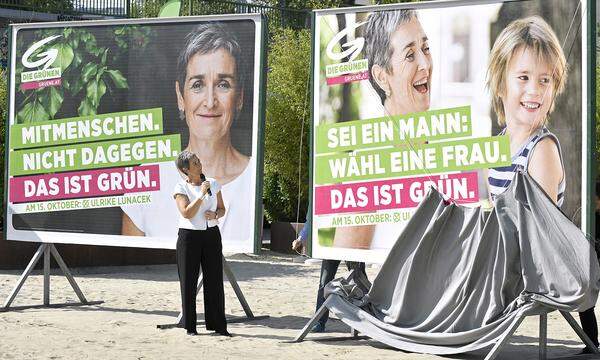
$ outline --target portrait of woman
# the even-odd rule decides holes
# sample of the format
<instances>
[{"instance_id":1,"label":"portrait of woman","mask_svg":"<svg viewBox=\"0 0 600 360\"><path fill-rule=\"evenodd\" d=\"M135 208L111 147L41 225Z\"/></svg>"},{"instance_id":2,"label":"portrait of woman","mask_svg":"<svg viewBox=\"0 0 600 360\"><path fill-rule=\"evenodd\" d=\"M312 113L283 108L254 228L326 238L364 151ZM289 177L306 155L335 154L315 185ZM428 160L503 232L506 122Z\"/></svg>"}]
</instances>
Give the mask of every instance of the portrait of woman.
<instances>
[{"instance_id":1,"label":"portrait of woman","mask_svg":"<svg viewBox=\"0 0 600 360\"><path fill-rule=\"evenodd\" d=\"M379 98L385 116L399 115L428 110L430 106L431 82L433 67L427 37L414 10L396 10L375 12L369 14L363 33L365 40L365 49L369 67L369 81ZM395 241L401 230L397 224L386 224L346 227L337 227L334 239L334 246L366 249L380 247L389 247L390 241Z\"/></svg>"},{"instance_id":2,"label":"portrait of woman","mask_svg":"<svg viewBox=\"0 0 600 360\"><path fill-rule=\"evenodd\" d=\"M180 121L184 123L189 140L183 147L197 156L202 163L205 175L215 179L221 186L224 204L227 211L218 221L224 243L230 242L245 243L253 241L253 224L251 215L254 211L254 196L253 177L255 173L255 162L252 158L241 153L232 143L232 127L237 120L245 100L244 85L247 75L252 73L252 69L246 69L244 58L252 55L243 53L239 38L224 24L215 21L199 25L187 36L185 45L180 51L177 62L177 76L173 84L173 89L176 96ZM174 163L160 163L161 191L153 193L152 203L142 206L124 207L122 234L161 237L177 237L177 229L172 225L176 219L172 218L171 211L165 211L172 202L167 200L171 188L181 179L182 175L176 168Z\"/></svg>"}]
</instances>

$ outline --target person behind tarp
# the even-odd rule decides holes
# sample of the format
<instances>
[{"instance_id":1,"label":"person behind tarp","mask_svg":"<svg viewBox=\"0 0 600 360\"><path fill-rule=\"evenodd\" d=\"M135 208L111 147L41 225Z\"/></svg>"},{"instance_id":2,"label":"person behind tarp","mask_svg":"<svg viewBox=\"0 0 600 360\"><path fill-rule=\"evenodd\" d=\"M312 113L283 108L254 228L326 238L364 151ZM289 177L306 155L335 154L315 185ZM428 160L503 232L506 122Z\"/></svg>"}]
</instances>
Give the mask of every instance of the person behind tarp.
<instances>
[{"instance_id":1,"label":"person behind tarp","mask_svg":"<svg viewBox=\"0 0 600 360\"><path fill-rule=\"evenodd\" d=\"M323 259L321 265L320 279L316 303L316 312L321 307L325 300L324 293L325 286L334 279L341 261L337 260ZM306 217L306 222L299 235L292 243L292 249L300 253L305 246L308 236L308 232L311 227L309 215L307 212ZM329 311L326 311L313 328L311 332L321 333L325 331L326 323L329 317ZM355 262L345 261L348 271L355 269L364 273L366 279L365 262Z\"/></svg>"},{"instance_id":2,"label":"person behind tarp","mask_svg":"<svg viewBox=\"0 0 600 360\"><path fill-rule=\"evenodd\" d=\"M528 172L554 203L561 207L564 200L565 182L565 173L558 138L547 129L548 118L554 107L556 97L563 91L566 81L567 64L560 42L551 27L541 17L533 16L513 21L503 30L496 40L491 51L486 84L491 93L493 108L497 115L499 125L505 126L500 135L508 135L510 139L510 148L512 156L512 165L490 169L488 176L489 190L493 201L510 186L516 171Z\"/></svg>"},{"instance_id":3,"label":"person behind tarp","mask_svg":"<svg viewBox=\"0 0 600 360\"><path fill-rule=\"evenodd\" d=\"M597 347L599 346L598 335L598 328L595 313L595 307L592 307L587 310L579 313L580 322L583 330L596 346ZM600 242L600 182L596 182L595 209L595 244L596 256L600 262ZM586 346L579 354L587 354L592 353L592 350Z\"/></svg>"},{"instance_id":4,"label":"person behind tarp","mask_svg":"<svg viewBox=\"0 0 600 360\"><path fill-rule=\"evenodd\" d=\"M181 290L182 302L182 321L188 335L197 335L196 328L197 319L196 312L196 301L197 283L201 265L203 275L204 309L206 329L225 336L232 336L228 333L225 315L225 305L223 283L222 251L221 236L217 223L218 218L225 214L225 209L219 185L213 178L205 178L202 172L202 165L196 154L184 149L179 155L176 161L177 169L185 174L187 179L179 182L175 187L174 196L179 212L179 228L176 249L177 264Z\"/></svg>"}]
</instances>

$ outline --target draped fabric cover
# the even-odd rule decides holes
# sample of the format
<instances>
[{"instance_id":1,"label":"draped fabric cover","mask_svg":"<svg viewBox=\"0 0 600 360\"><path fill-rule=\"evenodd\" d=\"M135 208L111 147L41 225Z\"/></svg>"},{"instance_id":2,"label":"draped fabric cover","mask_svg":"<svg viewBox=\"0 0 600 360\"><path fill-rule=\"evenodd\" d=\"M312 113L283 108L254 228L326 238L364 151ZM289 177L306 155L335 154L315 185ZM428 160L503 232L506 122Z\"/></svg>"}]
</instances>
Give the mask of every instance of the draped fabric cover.
<instances>
[{"instance_id":1,"label":"draped fabric cover","mask_svg":"<svg viewBox=\"0 0 600 360\"><path fill-rule=\"evenodd\" d=\"M542 313L554 310L583 311L595 305L600 285L600 272L593 245L579 229L553 203L528 174L518 172L508 190L499 196L491 213L486 217L480 207L472 208L445 202L437 191L431 190L421 204L390 252L372 285L358 273L352 280L338 279L331 282L326 289L327 307L343 321L365 335L389 345L406 351L439 354L452 354L475 350L494 343L522 316Z\"/></svg>"}]
</instances>

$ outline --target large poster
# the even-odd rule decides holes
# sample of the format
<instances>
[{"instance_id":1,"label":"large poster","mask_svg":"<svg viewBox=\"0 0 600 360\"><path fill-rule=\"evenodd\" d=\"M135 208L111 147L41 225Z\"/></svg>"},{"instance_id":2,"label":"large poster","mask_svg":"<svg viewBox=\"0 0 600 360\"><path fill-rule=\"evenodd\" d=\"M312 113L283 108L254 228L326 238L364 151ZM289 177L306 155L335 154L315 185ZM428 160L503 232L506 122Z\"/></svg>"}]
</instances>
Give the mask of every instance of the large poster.
<instances>
[{"instance_id":1,"label":"large poster","mask_svg":"<svg viewBox=\"0 0 600 360\"><path fill-rule=\"evenodd\" d=\"M512 179L516 171L528 172L571 220L586 228L589 151L587 96L587 30L585 0L526 0L522 1L453 1L337 9L317 11L314 16L312 164L312 256L319 258L376 262L382 262L430 187L435 187L450 202L462 206L482 206L491 210L496 197L511 189Z\"/></svg>"},{"instance_id":2,"label":"large poster","mask_svg":"<svg viewBox=\"0 0 600 360\"><path fill-rule=\"evenodd\" d=\"M261 97L262 93L264 24L261 15L236 15L169 19L105 21L16 25L11 27L10 113L7 126L6 239L15 240L160 248L175 248L179 214L173 195L175 184L186 179L173 162L180 151L187 149L198 155L206 178L214 178L220 185L227 214L218 220L225 252L254 252L261 199L259 175L262 151L261 132L264 122Z\"/></svg>"}]
</instances>

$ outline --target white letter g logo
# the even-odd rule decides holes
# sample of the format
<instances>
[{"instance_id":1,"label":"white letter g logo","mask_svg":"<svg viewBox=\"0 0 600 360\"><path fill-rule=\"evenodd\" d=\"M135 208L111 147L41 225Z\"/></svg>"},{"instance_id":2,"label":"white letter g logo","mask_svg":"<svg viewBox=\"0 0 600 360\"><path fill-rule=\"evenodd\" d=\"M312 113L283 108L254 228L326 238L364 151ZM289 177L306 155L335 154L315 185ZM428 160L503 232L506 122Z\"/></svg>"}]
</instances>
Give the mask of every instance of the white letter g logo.
<instances>
[{"instance_id":1,"label":"white letter g logo","mask_svg":"<svg viewBox=\"0 0 600 360\"><path fill-rule=\"evenodd\" d=\"M44 52L39 53L35 56L40 59L36 61L30 61L29 57L37 50L47 43L61 36L62 35L54 35L56 36L51 36L33 44L22 56L22 63L25 67L30 68L35 68L45 63L43 69L47 69L55 61L58 54L58 49L50 49Z\"/></svg>"}]
</instances>

